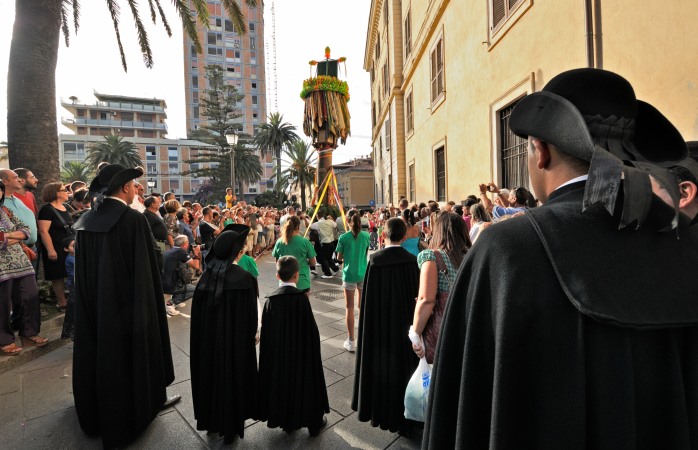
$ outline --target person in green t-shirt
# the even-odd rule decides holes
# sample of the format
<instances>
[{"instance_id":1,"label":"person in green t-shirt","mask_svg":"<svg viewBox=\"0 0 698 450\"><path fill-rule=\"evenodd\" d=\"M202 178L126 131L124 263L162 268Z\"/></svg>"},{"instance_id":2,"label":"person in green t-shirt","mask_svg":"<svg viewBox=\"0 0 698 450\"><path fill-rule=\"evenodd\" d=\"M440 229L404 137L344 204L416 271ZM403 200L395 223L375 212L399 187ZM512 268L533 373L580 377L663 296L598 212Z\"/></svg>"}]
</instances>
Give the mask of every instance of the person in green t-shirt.
<instances>
[{"instance_id":1,"label":"person in green t-shirt","mask_svg":"<svg viewBox=\"0 0 698 450\"><path fill-rule=\"evenodd\" d=\"M363 281L367 266L367 254L370 243L370 236L368 232L361 230L361 219L357 211L350 211L349 223L352 229L340 236L336 250L338 260L343 263L343 282L346 310L346 319L348 338L344 343L344 348L351 353L355 350L354 337L354 294L356 289L360 300L363 286Z\"/></svg>"},{"instance_id":2,"label":"person in green t-shirt","mask_svg":"<svg viewBox=\"0 0 698 450\"><path fill-rule=\"evenodd\" d=\"M244 246L240 251L235 261L238 266L250 273L257 279L259 274L258 268L256 262L253 258L246 254L247 249L248 250L247 246Z\"/></svg>"},{"instance_id":3,"label":"person in green t-shirt","mask_svg":"<svg viewBox=\"0 0 698 450\"><path fill-rule=\"evenodd\" d=\"M295 257L298 261L300 266L299 277L297 284L298 289L308 294L310 290L310 266L316 266L316 253L312 243L307 239L300 235L300 219L296 216L290 216L285 222L281 231L281 236L276 243L272 252L272 256L277 260L282 256L290 255Z\"/></svg>"}]
</instances>

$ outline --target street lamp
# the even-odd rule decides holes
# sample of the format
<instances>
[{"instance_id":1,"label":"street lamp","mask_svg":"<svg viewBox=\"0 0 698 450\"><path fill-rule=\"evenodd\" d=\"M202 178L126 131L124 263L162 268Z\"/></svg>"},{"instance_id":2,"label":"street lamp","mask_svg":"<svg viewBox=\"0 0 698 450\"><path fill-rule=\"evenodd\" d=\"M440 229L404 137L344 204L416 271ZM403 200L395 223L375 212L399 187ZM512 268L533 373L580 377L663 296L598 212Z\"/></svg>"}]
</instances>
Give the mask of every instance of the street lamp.
<instances>
[{"instance_id":1,"label":"street lamp","mask_svg":"<svg viewBox=\"0 0 698 450\"><path fill-rule=\"evenodd\" d=\"M235 132L231 130L225 134L226 140L230 147L231 147L230 152L230 179L231 187L233 191L233 196L237 195L236 194L236 188L234 180L234 149L237 144L238 140L238 136Z\"/></svg>"}]
</instances>

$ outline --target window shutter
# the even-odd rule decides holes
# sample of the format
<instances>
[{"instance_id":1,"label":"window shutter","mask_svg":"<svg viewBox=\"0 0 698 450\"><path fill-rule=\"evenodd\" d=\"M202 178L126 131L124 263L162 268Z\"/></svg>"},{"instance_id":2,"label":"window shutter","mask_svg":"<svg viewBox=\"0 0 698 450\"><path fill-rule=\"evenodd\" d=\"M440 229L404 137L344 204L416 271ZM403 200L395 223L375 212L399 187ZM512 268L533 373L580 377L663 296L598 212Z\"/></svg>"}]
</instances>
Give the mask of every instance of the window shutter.
<instances>
[{"instance_id":1,"label":"window shutter","mask_svg":"<svg viewBox=\"0 0 698 450\"><path fill-rule=\"evenodd\" d=\"M443 92L443 57L442 53L443 49L443 42L441 39L438 44L436 49L437 55L437 96Z\"/></svg>"},{"instance_id":2,"label":"window shutter","mask_svg":"<svg viewBox=\"0 0 698 450\"><path fill-rule=\"evenodd\" d=\"M492 4L492 29L496 28L502 21L505 18L506 12L505 6L507 1L512 1L516 2L516 0L491 0Z\"/></svg>"},{"instance_id":3,"label":"window shutter","mask_svg":"<svg viewBox=\"0 0 698 450\"><path fill-rule=\"evenodd\" d=\"M511 11L514 7L516 4L520 2L520 0L508 0L509 6L509 11Z\"/></svg>"},{"instance_id":4,"label":"window shutter","mask_svg":"<svg viewBox=\"0 0 698 450\"><path fill-rule=\"evenodd\" d=\"M436 84L437 73L436 54L435 56L436 50L431 52L431 101L435 100L437 95Z\"/></svg>"}]
</instances>

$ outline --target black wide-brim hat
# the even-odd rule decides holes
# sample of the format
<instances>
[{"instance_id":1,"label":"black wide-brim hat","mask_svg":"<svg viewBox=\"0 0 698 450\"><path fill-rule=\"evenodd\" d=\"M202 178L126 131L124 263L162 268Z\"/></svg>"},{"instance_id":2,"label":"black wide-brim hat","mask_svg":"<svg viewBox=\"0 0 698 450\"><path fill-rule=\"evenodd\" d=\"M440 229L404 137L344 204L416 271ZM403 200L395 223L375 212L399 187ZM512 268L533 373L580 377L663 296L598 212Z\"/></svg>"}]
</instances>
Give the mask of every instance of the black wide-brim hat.
<instances>
[{"instance_id":1,"label":"black wide-brim hat","mask_svg":"<svg viewBox=\"0 0 698 450\"><path fill-rule=\"evenodd\" d=\"M586 147L587 143L578 130L570 130L567 126L576 125L581 117L594 144L599 145L621 160L648 163L668 168L687 157L687 147L679 131L660 111L648 103L637 99L630 83L620 75L602 69L584 68L564 72L551 79L541 91L528 95L515 106L509 121L511 130L520 137L534 136L552 144L561 150L590 162L591 154L577 147L580 143Z\"/></svg>"},{"instance_id":2,"label":"black wide-brim hat","mask_svg":"<svg viewBox=\"0 0 698 450\"><path fill-rule=\"evenodd\" d=\"M205 259L206 263L210 264L215 260L220 260L229 263L233 262L245 244L250 230L248 226L240 224L228 224L216 238L211 249Z\"/></svg>"},{"instance_id":3,"label":"black wide-brim hat","mask_svg":"<svg viewBox=\"0 0 698 450\"><path fill-rule=\"evenodd\" d=\"M89 191L95 193L101 192L108 193L113 193L116 189L134 179L141 177L143 174L143 170L132 168L127 168L119 164L109 164L101 169L97 175L90 184Z\"/></svg>"}]
</instances>

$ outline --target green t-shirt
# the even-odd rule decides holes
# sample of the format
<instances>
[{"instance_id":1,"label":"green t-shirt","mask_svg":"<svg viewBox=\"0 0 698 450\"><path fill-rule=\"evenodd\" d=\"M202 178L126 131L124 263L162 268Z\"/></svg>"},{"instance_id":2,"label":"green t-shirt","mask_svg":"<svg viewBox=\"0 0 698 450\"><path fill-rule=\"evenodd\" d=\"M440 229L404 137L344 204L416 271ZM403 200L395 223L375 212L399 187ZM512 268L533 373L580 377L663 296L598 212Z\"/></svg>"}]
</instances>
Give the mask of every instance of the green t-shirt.
<instances>
[{"instance_id":1,"label":"green t-shirt","mask_svg":"<svg viewBox=\"0 0 698 450\"><path fill-rule=\"evenodd\" d=\"M362 230L355 238L351 231L340 235L336 249L336 253L342 253L344 258L343 275L343 281L349 283L355 283L363 281L367 266L367 253L370 241L370 236L368 232Z\"/></svg>"},{"instance_id":2,"label":"green t-shirt","mask_svg":"<svg viewBox=\"0 0 698 450\"><path fill-rule=\"evenodd\" d=\"M297 283L297 288L301 290L310 289L310 269L308 263L308 259L315 258L316 254L312 243L306 238L297 235L293 236L289 244L284 244L281 239L277 240L271 255L276 259L288 255L293 256L298 260L300 268L299 273L299 279Z\"/></svg>"},{"instance_id":3,"label":"green t-shirt","mask_svg":"<svg viewBox=\"0 0 698 450\"><path fill-rule=\"evenodd\" d=\"M259 274L258 270L257 265L254 259L248 255L244 254L237 262L237 265L250 273L256 278L257 278Z\"/></svg>"}]
</instances>

